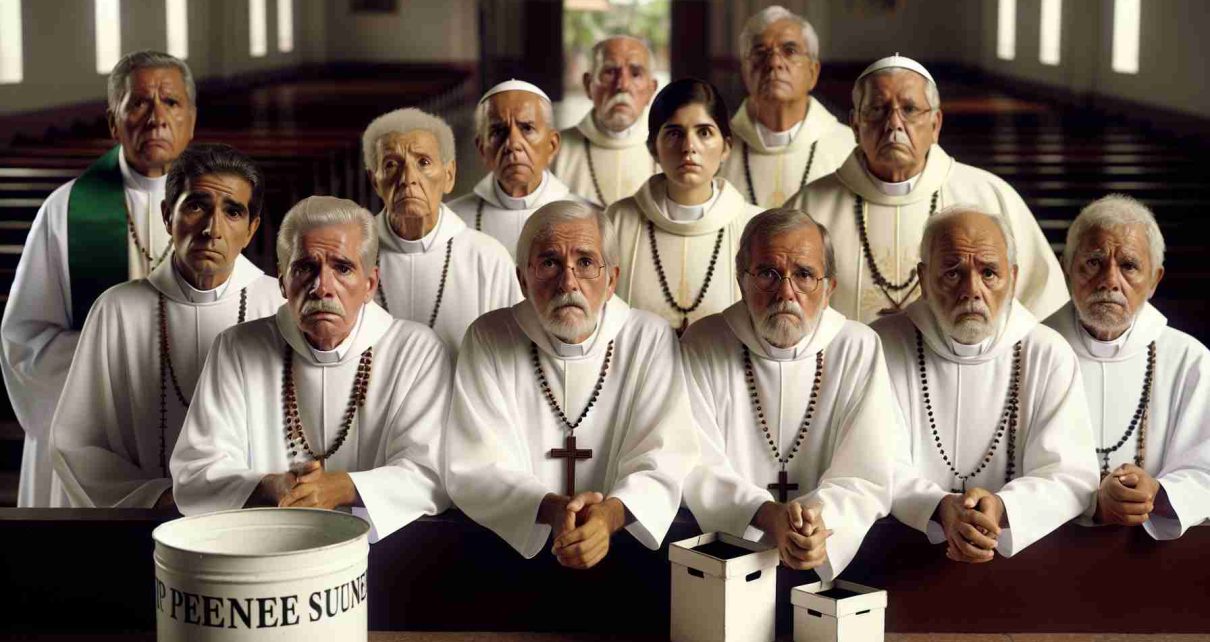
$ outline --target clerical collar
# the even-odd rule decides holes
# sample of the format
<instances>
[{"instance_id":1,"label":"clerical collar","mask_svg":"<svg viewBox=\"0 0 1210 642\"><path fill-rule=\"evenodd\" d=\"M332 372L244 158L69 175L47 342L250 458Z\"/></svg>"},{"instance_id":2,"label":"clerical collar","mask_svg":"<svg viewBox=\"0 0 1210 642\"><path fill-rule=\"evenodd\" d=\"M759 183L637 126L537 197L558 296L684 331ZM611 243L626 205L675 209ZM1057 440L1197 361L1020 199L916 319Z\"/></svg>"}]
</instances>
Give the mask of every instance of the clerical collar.
<instances>
[{"instance_id":1,"label":"clerical collar","mask_svg":"<svg viewBox=\"0 0 1210 642\"><path fill-rule=\"evenodd\" d=\"M1117 357L1126 344L1134 327L1137 316L1133 319L1129 328L1118 337L1109 341L1101 341L1089 333L1080 320L1074 305L1072 305L1073 315L1075 315L1075 324L1087 350L1094 357L1101 359L1109 359Z\"/></svg>"},{"instance_id":2,"label":"clerical collar","mask_svg":"<svg viewBox=\"0 0 1210 642\"><path fill-rule=\"evenodd\" d=\"M591 335L583 342L576 344L565 343L553 335L547 332L553 350L562 358L578 358L586 356L591 350L604 324L605 306L602 307L598 315L596 327Z\"/></svg>"},{"instance_id":3,"label":"clerical collar","mask_svg":"<svg viewBox=\"0 0 1210 642\"><path fill-rule=\"evenodd\" d=\"M120 171L123 177L125 186L139 191L151 193L161 193L165 191L166 181L167 176L166 173L158 177L148 177L141 174L129 166L124 153L124 149L118 152Z\"/></svg>"},{"instance_id":4,"label":"clerical collar","mask_svg":"<svg viewBox=\"0 0 1210 642\"><path fill-rule=\"evenodd\" d=\"M634 131L638 121L622 131L616 131L610 130L601 126L594 121L594 125L599 132L606 137L615 140L624 140L630 137Z\"/></svg>"},{"instance_id":5,"label":"clerical collar","mask_svg":"<svg viewBox=\"0 0 1210 642\"><path fill-rule=\"evenodd\" d=\"M805 118L786 130L778 132L770 130L758 121L756 122L755 127L758 135L762 143L766 148L783 147L788 145L793 141L805 122Z\"/></svg>"},{"instance_id":6,"label":"clerical collar","mask_svg":"<svg viewBox=\"0 0 1210 642\"><path fill-rule=\"evenodd\" d=\"M712 180L711 186L712 192L710 197L706 202L696 205L683 205L676 202L665 192L664 206L666 214L672 221L685 222L700 220L714 205L722 194L722 190L716 188Z\"/></svg>"},{"instance_id":7,"label":"clerical collar","mask_svg":"<svg viewBox=\"0 0 1210 642\"><path fill-rule=\"evenodd\" d=\"M880 179L870 171L863 156L861 159L861 165L867 175L881 193L888 196L903 196L909 194L914 188L924 171L902 182L887 182Z\"/></svg>"},{"instance_id":8,"label":"clerical collar","mask_svg":"<svg viewBox=\"0 0 1210 642\"><path fill-rule=\"evenodd\" d=\"M178 271L174 262L171 267L174 277L184 296L192 303L212 303L221 299L225 293L231 281L232 274L220 285L210 290L200 290L192 286Z\"/></svg>"},{"instance_id":9,"label":"clerical collar","mask_svg":"<svg viewBox=\"0 0 1210 642\"><path fill-rule=\"evenodd\" d=\"M385 209L382 214L385 218L386 226L396 243L402 253L407 254L416 254L428 252L433 245L442 222L443 214L439 208L437 220L432 229L420 239L416 240L405 239L398 235L390 221L389 216Z\"/></svg>"},{"instance_id":10,"label":"clerical collar","mask_svg":"<svg viewBox=\"0 0 1210 642\"><path fill-rule=\"evenodd\" d=\"M818 329L818 321L814 328L794 345L787 348L782 348L775 346L767 341L758 332L756 335L761 347L771 360L778 361L793 361L801 358Z\"/></svg>"},{"instance_id":11,"label":"clerical collar","mask_svg":"<svg viewBox=\"0 0 1210 642\"><path fill-rule=\"evenodd\" d=\"M990 336L977 344L963 344L951 338L948 339L950 347L954 354L960 357L972 357L981 355L989 349L994 341L994 337Z\"/></svg>"},{"instance_id":12,"label":"clerical collar","mask_svg":"<svg viewBox=\"0 0 1210 642\"><path fill-rule=\"evenodd\" d=\"M358 319L353 329L345 339L337 346L334 349L325 351L317 349L308 342L307 345L316 361L322 364L329 364L338 362L344 358L353 343L361 328L364 319L366 306L364 304L359 312Z\"/></svg>"},{"instance_id":13,"label":"clerical collar","mask_svg":"<svg viewBox=\"0 0 1210 642\"><path fill-rule=\"evenodd\" d=\"M505 193L500 187L498 181L493 180L493 186L498 200L505 209L514 210L519 210L532 209L536 207L549 183L547 172L543 171L542 178L540 184L531 193L521 197L513 197Z\"/></svg>"}]
</instances>

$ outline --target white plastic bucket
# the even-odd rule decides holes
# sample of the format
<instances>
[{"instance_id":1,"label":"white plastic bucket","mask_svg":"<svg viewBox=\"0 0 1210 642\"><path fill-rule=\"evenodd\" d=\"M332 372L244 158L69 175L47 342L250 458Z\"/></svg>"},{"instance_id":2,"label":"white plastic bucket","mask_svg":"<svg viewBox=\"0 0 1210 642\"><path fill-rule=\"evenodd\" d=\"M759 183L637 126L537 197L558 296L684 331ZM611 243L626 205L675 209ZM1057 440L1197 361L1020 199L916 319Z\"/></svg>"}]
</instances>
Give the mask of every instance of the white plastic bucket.
<instances>
[{"instance_id":1,"label":"white plastic bucket","mask_svg":"<svg viewBox=\"0 0 1210 642\"><path fill-rule=\"evenodd\" d=\"M152 535L155 542L157 637L158 641L367 640L366 578L369 524L356 516L328 510L267 508L227 511L178 519L157 527Z\"/></svg>"}]
</instances>

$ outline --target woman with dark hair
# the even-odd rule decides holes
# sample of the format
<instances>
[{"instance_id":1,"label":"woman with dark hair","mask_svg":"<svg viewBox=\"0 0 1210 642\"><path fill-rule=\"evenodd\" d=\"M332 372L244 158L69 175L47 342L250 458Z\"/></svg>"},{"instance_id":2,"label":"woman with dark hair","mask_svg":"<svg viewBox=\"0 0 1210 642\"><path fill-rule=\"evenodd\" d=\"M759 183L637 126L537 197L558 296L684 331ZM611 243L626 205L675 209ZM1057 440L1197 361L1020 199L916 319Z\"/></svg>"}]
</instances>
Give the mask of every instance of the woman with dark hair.
<instances>
[{"instance_id":1,"label":"woman with dark hair","mask_svg":"<svg viewBox=\"0 0 1210 642\"><path fill-rule=\"evenodd\" d=\"M734 271L734 258L742 231L748 220L762 210L746 201L732 185L715 174L732 149L728 107L713 85L697 79L682 79L668 85L655 97L649 112L648 149L663 171L649 179L633 196L614 203L606 212L616 231L621 251L618 294L632 306L661 315L682 333L690 322L721 311L742 297Z\"/></svg>"}]
</instances>

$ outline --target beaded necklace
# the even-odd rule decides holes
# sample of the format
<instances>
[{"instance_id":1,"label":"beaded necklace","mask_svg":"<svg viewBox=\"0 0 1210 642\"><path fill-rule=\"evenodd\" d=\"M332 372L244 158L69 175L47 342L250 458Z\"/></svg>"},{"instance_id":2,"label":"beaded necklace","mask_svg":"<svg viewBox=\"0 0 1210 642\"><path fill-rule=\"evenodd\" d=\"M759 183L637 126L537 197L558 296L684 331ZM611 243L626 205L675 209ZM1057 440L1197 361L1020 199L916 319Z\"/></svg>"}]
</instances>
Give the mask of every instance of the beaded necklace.
<instances>
[{"instance_id":1,"label":"beaded necklace","mask_svg":"<svg viewBox=\"0 0 1210 642\"><path fill-rule=\"evenodd\" d=\"M334 455L345 441L352 426L357 410L363 407L370 378L373 358L372 345L361 354L359 364L341 426L331 447L321 454L313 450L306 437L298 410L297 397L293 374L293 350L290 344L285 344L283 356L282 404L285 438L289 457L293 458L301 452L305 452L311 459L322 462Z\"/></svg>"},{"instance_id":2,"label":"beaded necklace","mask_svg":"<svg viewBox=\"0 0 1210 642\"><path fill-rule=\"evenodd\" d=\"M433 328L439 312L446 284L450 259L452 251L453 237L447 241L443 266L439 285L434 306L428 321L428 327ZM384 286L380 273L380 278L378 290L378 296L383 309L390 313Z\"/></svg>"},{"instance_id":3,"label":"beaded necklace","mask_svg":"<svg viewBox=\"0 0 1210 642\"><path fill-rule=\"evenodd\" d=\"M551 449L548 453L548 458L565 460L565 485L569 496L575 496L575 462L580 459L590 459L593 451L585 449L577 449L575 431L585 419L598 399L611 363L614 346L612 339L607 346L605 356L600 373L584 410L574 423L570 421L563 410L559 405L547 380L541 365L539 351L535 343L531 342L531 357L539 387L552 412L567 430L564 447Z\"/></svg>"},{"instance_id":4,"label":"beaded necklace","mask_svg":"<svg viewBox=\"0 0 1210 642\"><path fill-rule=\"evenodd\" d=\"M749 150L747 143L741 141L741 148L743 164L750 203L754 205L759 205L756 197L750 165ZM811 144L809 155L804 171L801 178L798 193L806 186L815 155L818 142L818 140ZM774 203L773 207L782 207L784 203Z\"/></svg>"},{"instance_id":5,"label":"beaded necklace","mask_svg":"<svg viewBox=\"0 0 1210 642\"><path fill-rule=\"evenodd\" d=\"M856 194L854 212L865 259L874 283L891 303L892 307L880 312L880 314L899 312L907 299L919 284L918 276L914 267L910 272L908 278L900 283L894 283L890 281L883 275L874 258L868 238L865 202L860 194ZM929 212L930 217L937 211L940 188L932 194ZM891 294L911 288L901 299L896 300Z\"/></svg>"},{"instance_id":6,"label":"beaded necklace","mask_svg":"<svg viewBox=\"0 0 1210 642\"><path fill-rule=\"evenodd\" d=\"M593 145L591 141L585 138L587 164L589 171L592 184L597 197L604 208L609 205L604 198L596 174L592 153ZM656 174L656 164L654 158L652 161L652 174Z\"/></svg>"},{"instance_id":7,"label":"beaded necklace","mask_svg":"<svg viewBox=\"0 0 1210 642\"><path fill-rule=\"evenodd\" d=\"M742 350L744 371L752 406L755 412L759 426L770 447L771 453L780 466L778 482L767 486L768 490L777 490L779 494L779 502L786 503L789 490L798 490L798 485L789 483L786 467L798 452L802 442L809 431L817 402L825 366L824 351L820 350L816 356L816 371L807 407L799 429L789 454L784 457L771 433L763 410L755 380L754 368L748 347L744 345Z\"/></svg>"},{"instance_id":8,"label":"beaded necklace","mask_svg":"<svg viewBox=\"0 0 1210 642\"><path fill-rule=\"evenodd\" d=\"M726 229L725 226L718 231L711 257L701 289L690 306L681 306L674 297L669 287L657 246L654 225L649 219L646 224L650 242L650 246L660 285L667 303L682 315L682 322L678 330L678 335L684 332L688 325L687 316L698 308L702 302L710 284L719 254Z\"/></svg>"},{"instance_id":9,"label":"beaded necklace","mask_svg":"<svg viewBox=\"0 0 1210 642\"><path fill-rule=\"evenodd\" d=\"M126 212L126 219L128 226L128 232L139 253L143 256L148 263L152 271L161 264L168 255L172 247L172 243L168 243L159 257L157 258L152 255L150 251L151 246L149 241L147 248L144 248L138 237L133 220L128 209Z\"/></svg>"},{"instance_id":10,"label":"beaded necklace","mask_svg":"<svg viewBox=\"0 0 1210 642\"><path fill-rule=\"evenodd\" d=\"M1149 404L1153 387L1156 358L1156 344L1153 340L1148 347L1148 356L1144 382L1139 403L1126 431L1113 447L1105 448L1096 448L1096 453L1102 458L1101 475L1102 479L1110 474L1109 461L1110 456L1122 447L1138 427L1136 450L1134 461L1136 466L1143 468L1145 460L1146 442L1146 435L1149 413Z\"/></svg>"}]
</instances>

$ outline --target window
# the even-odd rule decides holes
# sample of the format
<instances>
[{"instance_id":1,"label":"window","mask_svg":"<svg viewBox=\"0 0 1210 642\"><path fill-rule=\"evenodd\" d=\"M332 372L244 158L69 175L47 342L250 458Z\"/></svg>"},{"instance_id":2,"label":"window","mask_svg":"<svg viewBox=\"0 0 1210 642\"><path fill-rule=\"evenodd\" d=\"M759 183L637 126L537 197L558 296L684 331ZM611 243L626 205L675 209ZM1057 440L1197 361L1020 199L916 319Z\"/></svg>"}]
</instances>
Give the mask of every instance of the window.
<instances>
[{"instance_id":1,"label":"window","mask_svg":"<svg viewBox=\"0 0 1210 642\"><path fill-rule=\"evenodd\" d=\"M266 0L249 0L250 56L255 57L264 57L267 53L267 33Z\"/></svg>"},{"instance_id":2,"label":"window","mask_svg":"<svg viewBox=\"0 0 1210 642\"><path fill-rule=\"evenodd\" d=\"M96 69L98 73L108 75L121 56L121 38L120 5L119 0L95 0L95 13L94 18L96 49Z\"/></svg>"},{"instance_id":3,"label":"window","mask_svg":"<svg viewBox=\"0 0 1210 642\"><path fill-rule=\"evenodd\" d=\"M20 0L0 0L0 84L19 83L23 80L23 50L21 4Z\"/></svg>"},{"instance_id":4,"label":"window","mask_svg":"<svg viewBox=\"0 0 1210 642\"><path fill-rule=\"evenodd\" d=\"M1058 65L1060 61L1060 54L1062 15L1062 0L1041 0L1040 40L1039 59L1042 64L1051 65Z\"/></svg>"},{"instance_id":5,"label":"window","mask_svg":"<svg viewBox=\"0 0 1210 642\"><path fill-rule=\"evenodd\" d=\"M1141 0L1115 0L1113 18L1112 65L1113 71L1126 74L1137 74L1139 70L1139 44Z\"/></svg>"},{"instance_id":6,"label":"window","mask_svg":"<svg viewBox=\"0 0 1210 642\"><path fill-rule=\"evenodd\" d=\"M188 57L188 14L187 0L165 0L165 6L167 21L167 53L184 60Z\"/></svg>"},{"instance_id":7,"label":"window","mask_svg":"<svg viewBox=\"0 0 1210 642\"><path fill-rule=\"evenodd\" d=\"M997 56L1004 60L1013 60L1015 56L1016 10L1016 0L999 0L998 13Z\"/></svg>"},{"instance_id":8,"label":"window","mask_svg":"<svg viewBox=\"0 0 1210 642\"><path fill-rule=\"evenodd\" d=\"M277 0L277 43L278 51L283 52L291 52L294 48L294 40L293 35L294 31L293 16L293 0Z\"/></svg>"}]
</instances>

